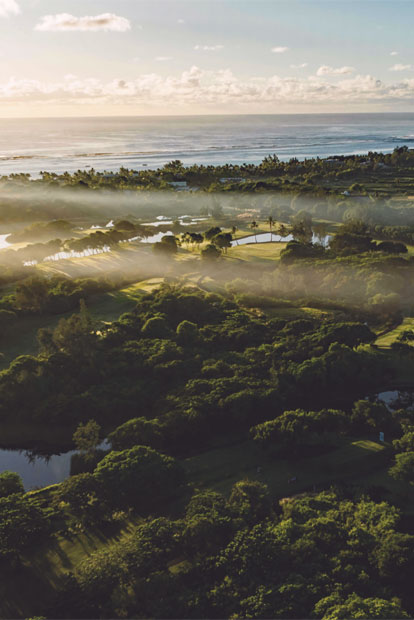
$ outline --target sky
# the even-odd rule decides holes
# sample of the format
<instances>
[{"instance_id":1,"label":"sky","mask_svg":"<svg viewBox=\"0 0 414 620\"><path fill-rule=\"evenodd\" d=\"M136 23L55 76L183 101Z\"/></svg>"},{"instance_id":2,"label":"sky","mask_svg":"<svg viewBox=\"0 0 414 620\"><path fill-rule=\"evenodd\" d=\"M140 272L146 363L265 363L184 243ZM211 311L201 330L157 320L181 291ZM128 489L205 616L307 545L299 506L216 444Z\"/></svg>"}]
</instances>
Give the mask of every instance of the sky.
<instances>
[{"instance_id":1,"label":"sky","mask_svg":"<svg viewBox=\"0 0 414 620\"><path fill-rule=\"evenodd\" d=\"M0 117L226 114L363 112L414 112L414 0L54 0L0 0Z\"/></svg>"}]
</instances>

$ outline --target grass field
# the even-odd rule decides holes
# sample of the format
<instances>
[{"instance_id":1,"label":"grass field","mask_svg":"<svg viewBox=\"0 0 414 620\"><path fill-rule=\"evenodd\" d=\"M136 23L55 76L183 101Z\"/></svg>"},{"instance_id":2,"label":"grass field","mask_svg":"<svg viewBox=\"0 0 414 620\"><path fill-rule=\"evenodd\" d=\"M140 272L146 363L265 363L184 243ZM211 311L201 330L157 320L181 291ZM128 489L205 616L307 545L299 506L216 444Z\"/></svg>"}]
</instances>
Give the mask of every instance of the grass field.
<instances>
[{"instance_id":1,"label":"grass field","mask_svg":"<svg viewBox=\"0 0 414 620\"><path fill-rule=\"evenodd\" d=\"M414 318L410 317L406 317L401 324L394 329L377 338L375 342L376 345L381 348L390 348L391 344L397 341L397 339L402 332L406 330L414 330Z\"/></svg>"},{"instance_id":2,"label":"grass field","mask_svg":"<svg viewBox=\"0 0 414 620\"><path fill-rule=\"evenodd\" d=\"M236 246L228 249L226 256L228 258L254 262L252 263L264 262L268 263L279 259L281 251L286 247L286 243L254 243L252 244L248 244L241 246Z\"/></svg>"},{"instance_id":3,"label":"grass field","mask_svg":"<svg viewBox=\"0 0 414 620\"><path fill-rule=\"evenodd\" d=\"M184 464L190 481L197 487L211 487L221 492L228 493L235 482L244 478L259 480L267 484L272 495L276 499L307 490L320 490L341 479L350 483L363 484L364 478L373 471L382 470L382 476L387 476L384 461L386 450L383 444L370 440L354 440L344 439L338 443L331 452L311 458L303 458L299 456L291 460L277 458L261 450L250 441L210 451L186 460ZM296 478L295 482L289 483L292 478ZM260 466L261 472L256 471Z\"/></svg>"},{"instance_id":4,"label":"grass field","mask_svg":"<svg viewBox=\"0 0 414 620\"><path fill-rule=\"evenodd\" d=\"M38 353L37 333L40 328L54 329L62 318L67 318L77 311L76 308L64 314L54 315L32 316L25 317L24 321L19 322L18 329L12 331L9 338L5 337L2 342L1 351L4 357L0 359L0 370L8 366L13 359L20 355L33 355ZM160 286L165 278L153 278L137 282L122 289L93 297L87 303L88 310L95 319L107 322L116 320L122 313L127 312L134 308L140 296Z\"/></svg>"}]
</instances>

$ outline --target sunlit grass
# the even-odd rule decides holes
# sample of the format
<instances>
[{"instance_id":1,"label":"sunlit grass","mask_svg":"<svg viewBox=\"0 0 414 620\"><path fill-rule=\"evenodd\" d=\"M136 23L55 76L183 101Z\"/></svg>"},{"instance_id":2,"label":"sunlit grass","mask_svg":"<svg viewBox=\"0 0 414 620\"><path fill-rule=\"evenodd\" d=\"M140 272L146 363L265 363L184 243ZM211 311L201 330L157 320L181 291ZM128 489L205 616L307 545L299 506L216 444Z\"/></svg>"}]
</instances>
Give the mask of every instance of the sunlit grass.
<instances>
[{"instance_id":1,"label":"sunlit grass","mask_svg":"<svg viewBox=\"0 0 414 620\"><path fill-rule=\"evenodd\" d=\"M266 262L278 260L280 256L280 252L286 247L286 243L272 243L259 243L247 244L240 246L236 246L228 249L226 257L236 259L255 262L261 262L266 261Z\"/></svg>"},{"instance_id":2,"label":"sunlit grass","mask_svg":"<svg viewBox=\"0 0 414 620\"><path fill-rule=\"evenodd\" d=\"M396 342L399 336L403 331L408 330L414 330L414 318L410 317L406 317L401 324L394 329L386 333L378 338L375 342L376 345L381 348L389 348L392 343Z\"/></svg>"}]
</instances>

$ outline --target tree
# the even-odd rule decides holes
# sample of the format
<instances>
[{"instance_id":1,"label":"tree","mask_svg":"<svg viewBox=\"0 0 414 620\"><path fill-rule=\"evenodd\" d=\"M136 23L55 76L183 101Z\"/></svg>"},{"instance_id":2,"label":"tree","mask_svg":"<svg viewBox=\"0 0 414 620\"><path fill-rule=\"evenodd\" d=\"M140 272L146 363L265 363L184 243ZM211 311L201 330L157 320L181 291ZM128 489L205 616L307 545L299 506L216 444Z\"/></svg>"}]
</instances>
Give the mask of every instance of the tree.
<instances>
[{"instance_id":1,"label":"tree","mask_svg":"<svg viewBox=\"0 0 414 620\"><path fill-rule=\"evenodd\" d=\"M269 215L268 219L267 219L269 226L270 232L272 232L272 230L274 223L274 218L271 216L273 215Z\"/></svg>"},{"instance_id":2,"label":"tree","mask_svg":"<svg viewBox=\"0 0 414 620\"><path fill-rule=\"evenodd\" d=\"M102 487L96 477L90 473L82 473L77 475L71 476L62 482L59 486L55 494L54 499L55 503L64 502L68 504L72 513L81 520L91 522L101 521L106 515L107 509L103 497Z\"/></svg>"},{"instance_id":3,"label":"tree","mask_svg":"<svg viewBox=\"0 0 414 620\"><path fill-rule=\"evenodd\" d=\"M119 220L115 222L114 227L117 230L122 232L126 232L129 234L133 234L135 231L135 225L131 222L127 220Z\"/></svg>"},{"instance_id":4,"label":"tree","mask_svg":"<svg viewBox=\"0 0 414 620\"><path fill-rule=\"evenodd\" d=\"M277 234L283 239L285 238L289 235L289 231L286 226L282 223L278 226L277 230Z\"/></svg>"},{"instance_id":5,"label":"tree","mask_svg":"<svg viewBox=\"0 0 414 620\"><path fill-rule=\"evenodd\" d=\"M214 237L212 241L214 245L215 245L226 253L228 248L232 247L232 237L231 233L220 233Z\"/></svg>"},{"instance_id":6,"label":"tree","mask_svg":"<svg viewBox=\"0 0 414 620\"><path fill-rule=\"evenodd\" d=\"M188 346L194 345L199 339L199 332L198 328L196 324L187 320L185 320L178 324L176 331L177 337L177 343Z\"/></svg>"},{"instance_id":7,"label":"tree","mask_svg":"<svg viewBox=\"0 0 414 620\"><path fill-rule=\"evenodd\" d=\"M325 433L332 433L339 434L346 430L348 425L348 419L344 412L337 410L322 410L318 412L309 412L299 409L292 411L286 411L276 418L265 422L253 427L250 431L254 441L264 448L281 448L290 452L294 453L296 449L308 444L313 443Z\"/></svg>"},{"instance_id":8,"label":"tree","mask_svg":"<svg viewBox=\"0 0 414 620\"><path fill-rule=\"evenodd\" d=\"M37 313L41 313L46 305L49 291L48 282L46 278L35 277L31 277L17 285L16 290L16 305L23 310L29 310Z\"/></svg>"},{"instance_id":9,"label":"tree","mask_svg":"<svg viewBox=\"0 0 414 620\"><path fill-rule=\"evenodd\" d=\"M160 242L153 243L153 249L154 253L160 256L167 257L171 256L177 253L177 242L175 236L171 235L165 235Z\"/></svg>"},{"instance_id":10,"label":"tree","mask_svg":"<svg viewBox=\"0 0 414 620\"><path fill-rule=\"evenodd\" d=\"M84 424L80 423L73 435L73 440L77 448L85 458L89 460L93 458L96 452L96 450L100 442L100 434L101 428L99 424L93 420L90 420Z\"/></svg>"},{"instance_id":11,"label":"tree","mask_svg":"<svg viewBox=\"0 0 414 620\"><path fill-rule=\"evenodd\" d=\"M82 299L80 302L80 312L71 316L67 319L61 319L53 332L52 339L55 348L79 359L90 361L93 354L94 344L96 339L94 322L87 310L85 303ZM40 345L48 349L52 352L52 344L50 336L41 331L38 337Z\"/></svg>"},{"instance_id":12,"label":"tree","mask_svg":"<svg viewBox=\"0 0 414 620\"><path fill-rule=\"evenodd\" d=\"M250 225L250 228L254 231L255 235L255 240L257 243L257 239L256 230L257 229L259 225L258 224L255 220L253 220Z\"/></svg>"},{"instance_id":13,"label":"tree","mask_svg":"<svg viewBox=\"0 0 414 620\"><path fill-rule=\"evenodd\" d=\"M145 512L158 501L175 495L184 478L183 470L176 460L146 446L135 446L129 450L113 451L104 457L96 467L94 474L102 485L110 502L118 506L133 506L140 507Z\"/></svg>"},{"instance_id":14,"label":"tree","mask_svg":"<svg viewBox=\"0 0 414 620\"><path fill-rule=\"evenodd\" d=\"M393 478L407 482L414 485L414 452L413 451L409 452L405 452L395 455L395 464L389 469L389 473Z\"/></svg>"},{"instance_id":15,"label":"tree","mask_svg":"<svg viewBox=\"0 0 414 620\"><path fill-rule=\"evenodd\" d=\"M291 218L292 226L291 233L295 239L303 243L311 243L313 234L312 231L312 216L306 211L302 210Z\"/></svg>"},{"instance_id":16,"label":"tree","mask_svg":"<svg viewBox=\"0 0 414 620\"><path fill-rule=\"evenodd\" d=\"M363 433L375 431L392 431L390 432L397 430L396 425L385 404L381 402L371 402L368 400L359 400L354 403L351 415L351 422L354 430L358 433Z\"/></svg>"},{"instance_id":17,"label":"tree","mask_svg":"<svg viewBox=\"0 0 414 620\"><path fill-rule=\"evenodd\" d=\"M19 493L19 494L24 493L24 488L23 483L21 477L17 473L6 470L0 474L0 497L4 497L8 496L12 494Z\"/></svg>"},{"instance_id":18,"label":"tree","mask_svg":"<svg viewBox=\"0 0 414 620\"><path fill-rule=\"evenodd\" d=\"M409 618L410 616L402 609L399 600L394 600L390 601L379 598L363 598L354 593L350 595L344 600L338 594L334 594L321 600L316 604L314 612L315 617L322 618L322 620L359 619L372 619L395 620Z\"/></svg>"},{"instance_id":19,"label":"tree","mask_svg":"<svg viewBox=\"0 0 414 620\"><path fill-rule=\"evenodd\" d=\"M16 493L5 497L0 498L0 558L16 559L22 550L27 546L38 542L39 536L47 531L49 524L47 519L39 508L25 495Z\"/></svg>"},{"instance_id":20,"label":"tree","mask_svg":"<svg viewBox=\"0 0 414 620\"><path fill-rule=\"evenodd\" d=\"M210 241L217 235L221 233L221 228L217 227L211 227L211 228L207 230L204 234L204 238L208 241Z\"/></svg>"},{"instance_id":21,"label":"tree","mask_svg":"<svg viewBox=\"0 0 414 620\"><path fill-rule=\"evenodd\" d=\"M156 315L156 316L149 318L144 324L141 330L142 334L146 337L151 338L164 338L168 337L171 333L166 320L165 316L161 315Z\"/></svg>"},{"instance_id":22,"label":"tree","mask_svg":"<svg viewBox=\"0 0 414 620\"><path fill-rule=\"evenodd\" d=\"M201 257L203 261L210 262L214 262L221 257L221 253L219 249L213 244L208 244L201 252Z\"/></svg>"},{"instance_id":23,"label":"tree","mask_svg":"<svg viewBox=\"0 0 414 620\"><path fill-rule=\"evenodd\" d=\"M414 452L414 427L410 427L405 429L405 431L401 438L397 439L392 442L394 449L398 452Z\"/></svg>"},{"instance_id":24,"label":"tree","mask_svg":"<svg viewBox=\"0 0 414 620\"><path fill-rule=\"evenodd\" d=\"M245 520L250 526L272 515L272 510L269 492L267 486L257 481L245 479L235 484L232 489L228 503L229 507L239 516Z\"/></svg>"},{"instance_id":25,"label":"tree","mask_svg":"<svg viewBox=\"0 0 414 620\"><path fill-rule=\"evenodd\" d=\"M148 420L144 417L137 417L129 420L115 429L113 432L108 435L108 440L111 444L114 450L121 450L128 449L136 445L144 445L149 446L155 449L162 449L165 442L163 431L163 427L157 418Z\"/></svg>"}]
</instances>

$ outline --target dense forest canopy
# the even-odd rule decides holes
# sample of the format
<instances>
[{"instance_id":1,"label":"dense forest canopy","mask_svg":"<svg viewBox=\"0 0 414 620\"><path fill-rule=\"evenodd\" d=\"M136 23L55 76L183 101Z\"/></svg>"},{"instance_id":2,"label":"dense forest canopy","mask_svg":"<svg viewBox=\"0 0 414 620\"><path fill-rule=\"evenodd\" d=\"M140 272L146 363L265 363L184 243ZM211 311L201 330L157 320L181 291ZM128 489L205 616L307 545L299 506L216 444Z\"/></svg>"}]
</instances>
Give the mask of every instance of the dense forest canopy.
<instances>
[{"instance_id":1,"label":"dense forest canopy","mask_svg":"<svg viewBox=\"0 0 414 620\"><path fill-rule=\"evenodd\" d=\"M55 484L29 490L15 471L0 472L0 614L4 617L89 618L409 618L414 616L412 581L414 566L414 411L412 378L414 369L414 203L411 198L414 151L401 147L391 153L284 162L270 155L259 166L184 166L176 160L157 170L99 173L93 170L68 174L14 175L0 178L0 225L7 244L0 251L0 398L1 448L30 451L32 459L74 450L70 474Z\"/></svg>"}]
</instances>

